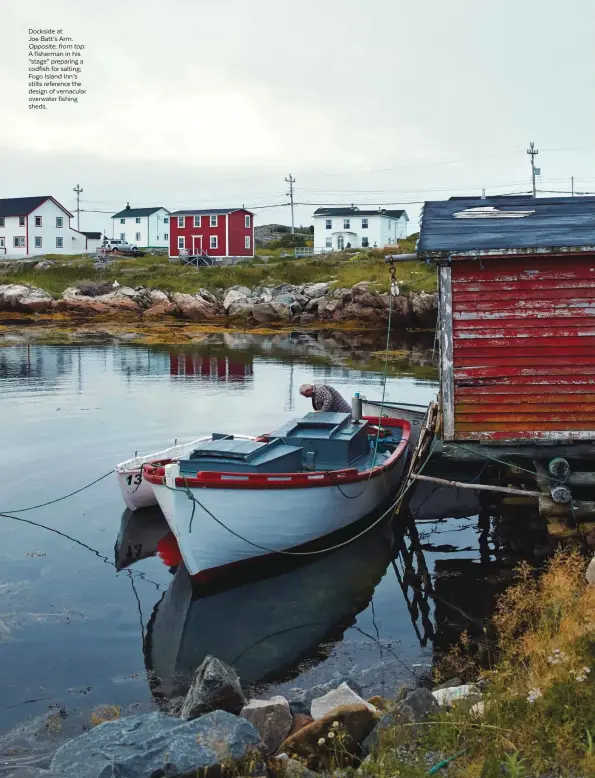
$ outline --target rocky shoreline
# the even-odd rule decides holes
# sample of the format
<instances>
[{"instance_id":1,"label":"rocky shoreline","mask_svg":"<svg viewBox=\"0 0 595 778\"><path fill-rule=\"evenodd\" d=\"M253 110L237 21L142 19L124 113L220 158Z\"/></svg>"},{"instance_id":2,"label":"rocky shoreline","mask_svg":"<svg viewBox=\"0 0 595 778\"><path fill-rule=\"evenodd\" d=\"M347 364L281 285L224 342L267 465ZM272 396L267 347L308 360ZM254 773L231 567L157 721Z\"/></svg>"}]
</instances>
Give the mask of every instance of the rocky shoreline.
<instances>
[{"instance_id":1,"label":"rocky shoreline","mask_svg":"<svg viewBox=\"0 0 595 778\"><path fill-rule=\"evenodd\" d=\"M177 319L206 324L256 327L293 325L306 326L357 323L368 328L383 328L388 321L390 301L389 294L378 290L372 282L363 281L350 288L333 288L333 281L298 286L283 284L272 287L258 287L251 289L237 285L212 292L203 288L192 294L140 287L133 288L116 284L88 282L69 287L56 299L39 287L21 284L0 284L0 312L15 314L61 314L80 319L126 316L149 322ZM396 295L392 305L392 322L402 327L425 328L435 326L438 300L436 292L428 293L423 291Z\"/></svg>"},{"instance_id":2,"label":"rocky shoreline","mask_svg":"<svg viewBox=\"0 0 595 778\"><path fill-rule=\"evenodd\" d=\"M117 714L63 744L43 766L29 767L23 775L56 778L107 778L125 775L131 778L178 778L191 775L220 776L252 776L256 778L313 778L317 775L373 774L373 763L389 737L401 728L411 734L424 719L456 704L466 706L473 715L482 716L482 693L476 685L443 686L433 690L425 687L396 689L394 699L376 696L366 700L354 679L332 682L303 691L294 698L246 699L240 681L233 668L209 655L197 669L186 697L170 701L167 712L155 711L120 718ZM427 754L428 767L445 757L441 754Z\"/></svg>"}]
</instances>

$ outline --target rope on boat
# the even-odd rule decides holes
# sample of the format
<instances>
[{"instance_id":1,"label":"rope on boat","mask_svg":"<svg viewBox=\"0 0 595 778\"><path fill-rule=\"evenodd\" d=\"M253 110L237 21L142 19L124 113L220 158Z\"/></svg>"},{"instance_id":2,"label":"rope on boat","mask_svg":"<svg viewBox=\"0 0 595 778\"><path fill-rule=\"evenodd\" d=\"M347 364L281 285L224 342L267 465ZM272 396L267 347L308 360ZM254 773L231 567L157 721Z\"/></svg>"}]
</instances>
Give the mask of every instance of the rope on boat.
<instances>
[{"instance_id":1,"label":"rope on boat","mask_svg":"<svg viewBox=\"0 0 595 778\"><path fill-rule=\"evenodd\" d=\"M25 508L17 509L9 509L4 512L0 513L0 515L5 515L5 513L9 513L13 514L26 512L48 506L64 500L82 492L113 474L114 470L113 469L86 485L70 493L58 498L51 500L47 502Z\"/></svg>"},{"instance_id":2,"label":"rope on boat","mask_svg":"<svg viewBox=\"0 0 595 778\"><path fill-rule=\"evenodd\" d=\"M268 553L290 556L314 556L328 553L348 545L357 540L377 526L392 512L399 506L405 495L415 483L415 479L411 479L408 483L404 482L391 506L374 522L352 538L327 548L310 551L295 552L284 550L273 549L253 542L236 532L219 519L195 497L187 485L185 489L188 499L192 500L193 506L189 528L191 532L195 511L197 505L218 524L234 536L251 546ZM437 444L435 440L429 452L418 472L422 471L431 457ZM166 488L172 491L178 490L165 484Z\"/></svg>"}]
</instances>

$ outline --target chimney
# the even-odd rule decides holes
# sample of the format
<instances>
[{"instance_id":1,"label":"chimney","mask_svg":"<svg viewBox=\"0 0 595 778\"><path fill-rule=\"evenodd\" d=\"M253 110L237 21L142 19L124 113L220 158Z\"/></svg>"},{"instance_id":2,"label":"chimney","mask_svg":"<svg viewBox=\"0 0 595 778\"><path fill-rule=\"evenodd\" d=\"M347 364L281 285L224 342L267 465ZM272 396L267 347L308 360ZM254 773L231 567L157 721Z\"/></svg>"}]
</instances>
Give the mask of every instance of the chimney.
<instances>
[{"instance_id":1,"label":"chimney","mask_svg":"<svg viewBox=\"0 0 595 778\"><path fill-rule=\"evenodd\" d=\"M130 205L128 201L126 207L125 211L126 210L130 210Z\"/></svg>"}]
</instances>

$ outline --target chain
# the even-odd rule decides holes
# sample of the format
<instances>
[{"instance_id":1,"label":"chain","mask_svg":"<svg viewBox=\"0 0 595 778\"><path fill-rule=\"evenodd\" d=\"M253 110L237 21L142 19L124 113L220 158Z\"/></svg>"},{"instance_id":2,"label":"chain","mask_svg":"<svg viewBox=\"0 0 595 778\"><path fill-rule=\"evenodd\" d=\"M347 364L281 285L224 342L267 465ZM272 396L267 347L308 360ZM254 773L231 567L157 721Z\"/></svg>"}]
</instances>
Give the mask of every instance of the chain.
<instances>
[{"instance_id":1,"label":"chain","mask_svg":"<svg viewBox=\"0 0 595 778\"><path fill-rule=\"evenodd\" d=\"M390 259L390 292L391 296L396 297L399 295L399 289L398 284L396 278L396 270L394 260Z\"/></svg>"}]
</instances>

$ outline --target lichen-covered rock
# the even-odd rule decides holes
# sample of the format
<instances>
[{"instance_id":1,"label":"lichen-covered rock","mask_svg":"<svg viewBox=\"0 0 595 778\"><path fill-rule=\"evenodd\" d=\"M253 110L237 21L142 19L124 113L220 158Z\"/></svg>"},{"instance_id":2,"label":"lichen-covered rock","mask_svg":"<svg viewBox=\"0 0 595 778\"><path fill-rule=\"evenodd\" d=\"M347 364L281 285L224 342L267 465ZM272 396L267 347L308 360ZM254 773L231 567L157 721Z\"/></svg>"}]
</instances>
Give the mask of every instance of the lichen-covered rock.
<instances>
[{"instance_id":1,"label":"lichen-covered rock","mask_svg":"<svg viewBox=\"0 0 595 778\"><path fill-rule=\"evenodd\" d=\"M273 309L277 315L277 317L283 320L290 320L292 317L291 309L290 305L284 302L278 300L274 300L269 304Z\"/></svg>"},{"instance_id":2,"label":"lichen-covered rock","mask_svg":"<svg viewBox=\"0 0 595 778\"><path fill-rule=\"evenodd\" d=\"M417 293L411 293L409 297L410 303L411 313L419 320L420 324L429 325L435 321L438 308L438 293L427 293L423 291Z\"/></svg>"},{"instance_id":3,"label":"lichen-covered rock","mask_svg":"<svg viewBox=\"0 0 595 778\"><path fill-rule=\"evenodd\" d=\"M54 305L54 300L50 295L40 288L28 285L14 284L9 284L5 285L0 285L0 310L10 310L39 313L51 310Z\"/></svg>"},{"instance_id":4,"label":"lichen-covered rock","mask_svg":"<svg viewBox=\"0 0 595 778\"><path fill-rule=\"evenodd\" d=\"M268 754L273 754L288 735L291 729L293 720L287 700L281 696L275 696L268 700L252 700L242 709L240 716L248 720L259 732L263 741Z\"/></svg>"},{"instance_id":5,"label":"lichen-covered rock","mask_svg":"<svg viewBox=\"0 0 595 778\"><path fill-rule=\"evenodd\" d=\"M239 300L231 305L228 312L229 317L233 319L236 318L248 318L252 312L253 304L247 298L243 298L245 299Z\"/></svg>"},{"instance_id":6,"label":"lichen-covered rock","mask_svg":"<svg viewBox=\"0 0 595 778\"><path fill-rule=\"evenodd\" d=\"M347 683L343 682L335 689L333 689L322 696L312 700L311 705L311 714L315 721L321 719L331 711L341 706L356 705L363 705L369 708L372 712L376 712L376 708L351 689Z\"/></svg>"},{"instance_id":7,"label":"lichen-covered rock","mask_svg":"<svg viewBox=\"0 0 595 778\"><path fill-rule=\"evenodd\" d=\"M222 764L233 765L260 753L261 744L260 735L248 721L223 711L217 711L192 721L182 721L158 712L128 717L104 723L64 744L54 756L50 769L66 778L143 778L156 774L164 777L197 774L202 775Z\"/></svg>"},{"instance_id":8,"label":"lichen-covered rock","mask_svg":"<svg viewBox=\"0 0 595 778\"><path fill-rule=\"evenodd\" d=\"M148 308L143 313L143 317L148 318L159 318L163 316L171 316L178 312L178 309L176 305L167 299L165 301L155 304Z\"/></svg>"},{"instance_id":9,"label":"lichen-covered rock","mask_svg":"<svg viewBox=\"0 0 595 778\"><path fill-rule=\"evenodd\" d=\"M257 323L266 323L278 320L279 317L277 312L273 307L271 303L259 303L252 306L251 315Z\"/></svg>"},{"instance_id":10,"label":"lichen-covered rock","mask_svg":"<svg viewBox=\"0 0 595 778\"><path fill-rule=\"evenodd\" d=\"M330 282L322 282L307 286L303 290L303 295L311 299L314 298L324 297L328 292L330 286Z\"/></svg>"},{"instance_id":11,"label":"lichen-covered rock","mask_svg":"<svg viewBox=\"0 0 595 778\"><path fill-rule=\"evenodd\" d=\"M173 293L171 300L177 307L180 313L184 318L200 322L214 319L217 315L217 310L213 304L197 294L196 295L179 293Z\"/></svg>"},{"instance_id":12,"label":"lichen-covered rock","mask_svg":"<svg viewBox=\"0 0 595 778\"><path fill-rule=\"evenodd\" d=\"M220 660L208 655L197 669L192 683L181 710L181 719L191 719L213 710L224 710L233 713L239 713L246 702L238 676L233 669Z\"/></svg>"},{"instance_id":13,"label":"lichen-covered rock","mask_svg":"<svg viewBox=\"0 0 595 778\"><path fill-rule=\"evenodd\" d=\"M223 307L226 312L236 303L242 301L246 301L250 295L238 289L230 289L225 295L223 302Z\"/></svg>"}]
</instances>

